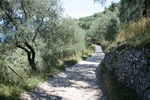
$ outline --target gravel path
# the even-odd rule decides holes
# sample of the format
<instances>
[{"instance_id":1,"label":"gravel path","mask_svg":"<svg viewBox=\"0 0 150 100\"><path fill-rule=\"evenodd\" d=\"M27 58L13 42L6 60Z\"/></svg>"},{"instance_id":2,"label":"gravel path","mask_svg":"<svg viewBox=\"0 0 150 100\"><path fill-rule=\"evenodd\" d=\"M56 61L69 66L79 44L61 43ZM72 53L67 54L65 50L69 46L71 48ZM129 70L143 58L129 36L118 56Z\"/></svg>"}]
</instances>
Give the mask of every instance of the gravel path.
<instances>
[{"instance_id":1,"label":"gravel path","mask_svg":"<svg viewBox=\"0 0 150 100\"><path fill-rule=\"evenodd\" d=\"M103 95L102 87L102 83L99 76L100 70L98 66L100 62L103 58L104 57L104 53L102 51L100 46L96 46L96 51L94 55L86 60L82 61L75 65L67 69L66 71L62 72L53 78L48 81L41 84L39 86L35 91L27 93L23 93L21 96L21 99L26 100L106 100L108 99L104 96Z\"/></svg>"}]
</instances>

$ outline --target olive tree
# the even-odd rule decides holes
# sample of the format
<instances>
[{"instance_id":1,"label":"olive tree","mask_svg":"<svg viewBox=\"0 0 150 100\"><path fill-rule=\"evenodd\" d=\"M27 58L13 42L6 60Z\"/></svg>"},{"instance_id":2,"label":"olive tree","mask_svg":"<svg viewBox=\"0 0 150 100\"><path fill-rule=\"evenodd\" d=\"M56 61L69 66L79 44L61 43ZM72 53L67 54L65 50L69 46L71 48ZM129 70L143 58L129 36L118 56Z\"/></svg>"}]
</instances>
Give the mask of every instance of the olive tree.
<instances>
[{"instance_id":1,"label":"olive tree","mask_svg":"<svg viewBox=\"0 0 150 100\"><path fill-rule=\"evenodd\" d=\"M35 62L36 53L35 48L35 42L36 38L42 34L42 31L46 30L48 24L53 23L54 19L58 19L59 15L61 12L60 1L58 0L2 0L4 1L0 1L0 17L3 21L4 22L2 26L1 27L2 30L0 30L2 34L7 35L7 36L12 35L12 36L11 40L8 40L9 42L11 41L11 44L25 51L27 55L28 61L30 65L32 70L37 71L37 68Z\"/></svg>"}]
</instances>

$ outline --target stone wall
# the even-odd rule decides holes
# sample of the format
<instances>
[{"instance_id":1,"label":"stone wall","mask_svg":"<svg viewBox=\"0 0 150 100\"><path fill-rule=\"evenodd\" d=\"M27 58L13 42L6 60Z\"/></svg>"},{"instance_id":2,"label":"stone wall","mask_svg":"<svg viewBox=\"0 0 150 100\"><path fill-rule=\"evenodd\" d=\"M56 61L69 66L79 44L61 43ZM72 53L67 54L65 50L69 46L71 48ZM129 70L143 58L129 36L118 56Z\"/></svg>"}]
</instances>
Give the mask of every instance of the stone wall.
<instances>
[{"instance_id":1,"label":"stone wall","mask_svg":"<svg viewBox=\"0 0 150 100\"><path fill-rule=\"evenodd\" d=\"M118 48L112 50L105 53L105 57L104 62L108 70L112 70L114 73L114 74L118 79L118 80L122 82L129 87L133 89L142 100L150 100L150 49L146 48L141 50L131 49L123 51L125 49L121 50L118 49L122 47L118 47Z\"/></svg>"}]
</instances>

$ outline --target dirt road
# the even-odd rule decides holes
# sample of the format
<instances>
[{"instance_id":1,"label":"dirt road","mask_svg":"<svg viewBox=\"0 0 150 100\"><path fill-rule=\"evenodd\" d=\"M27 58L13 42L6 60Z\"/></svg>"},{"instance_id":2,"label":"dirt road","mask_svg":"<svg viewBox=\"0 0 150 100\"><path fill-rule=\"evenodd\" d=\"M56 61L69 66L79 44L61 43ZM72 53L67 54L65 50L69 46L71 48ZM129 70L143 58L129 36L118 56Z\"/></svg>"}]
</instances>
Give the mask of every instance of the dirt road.
<instances>
[{"instance_id":1,"label":"dirt road","mask_svg":"<svg viewBox=\"0 0 150 100\"><path fill-rule=\"evenodd\" d=\"M98 66L104 56L104 54L102 51L100 46L95 46L96 50L94 54L89 58L86 60L82 61L75 65L67 69L66 71L62 72L53 78L48 80L48 81L41 84L35 91L27 93L22 94L21 98L24 100L107 100L107 99L104 95L103 97L102 84L99 75L100 74L100 70Z\"/></svg>"}]
</instances>

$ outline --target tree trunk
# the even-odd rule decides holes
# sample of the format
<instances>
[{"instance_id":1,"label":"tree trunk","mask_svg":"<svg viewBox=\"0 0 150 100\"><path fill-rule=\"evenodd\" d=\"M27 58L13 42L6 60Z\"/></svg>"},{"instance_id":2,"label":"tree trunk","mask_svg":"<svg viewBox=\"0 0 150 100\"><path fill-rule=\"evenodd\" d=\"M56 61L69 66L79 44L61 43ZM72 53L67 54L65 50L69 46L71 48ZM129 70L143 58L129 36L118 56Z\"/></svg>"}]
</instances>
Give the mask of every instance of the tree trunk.
<instances>
[{"instance_id":1,"label":"tree trunk","mask_svg":"<svg viewBox=\"0 0 150 100\"><path fill-rule=\"evenodd\" d=\"M35 51L32 46L30 46L26 41L25 44L31 52L30 53L28 56L28 60L31 67L34 71L37 71L37 68L35 64Z\"/></svg>"},{"instance_id":2,"label":"tree trunk","mask_svg":"<svg viewBox=\"0 0 150 100\"><path fill-rule=\"evenodd\" d=\"M148 11L150 7L150 0L145 0L144 2L144 6L143 15L144 17L148 17Z\"/></svg>"},{"instance_id":3,"label":"tree trunk","mask_svg":"<svg viewBox=\"0 0 150 100\"><path fill-rule=\"evenodd\" d=\"M33 71L37 71L37 68L35 63L35 50L32 48L32 46L31 46L26 42L24 44L26 45L27 48L24 47L22 45L19 45L16 43L16 45L19 48L23 49L27 53L28 61L31 67L31 68ZM27 49L28 48L28 49Z\"/></svg>"},{"instance_id":4,"label":"tree trunk","mask_svg":"<svg viewBox=\"0 0 150 100\"><path fill-rule=\"evenodd\" d=\"M31 53L27 53L28 59L28 61L30 65L32 70L37 71L37 68L35 64L35 53L34 55L35 51L34 53L30 52Z\"/></svg>"}]
</instances>

